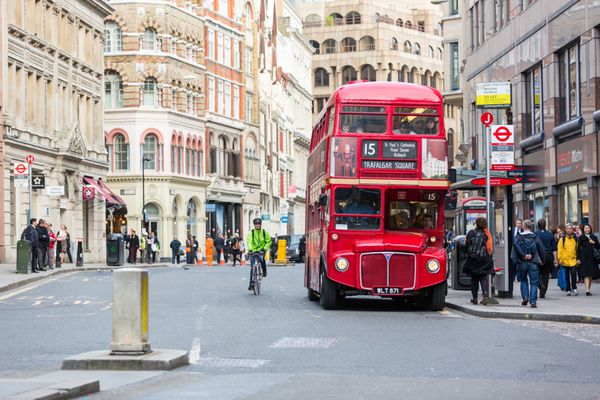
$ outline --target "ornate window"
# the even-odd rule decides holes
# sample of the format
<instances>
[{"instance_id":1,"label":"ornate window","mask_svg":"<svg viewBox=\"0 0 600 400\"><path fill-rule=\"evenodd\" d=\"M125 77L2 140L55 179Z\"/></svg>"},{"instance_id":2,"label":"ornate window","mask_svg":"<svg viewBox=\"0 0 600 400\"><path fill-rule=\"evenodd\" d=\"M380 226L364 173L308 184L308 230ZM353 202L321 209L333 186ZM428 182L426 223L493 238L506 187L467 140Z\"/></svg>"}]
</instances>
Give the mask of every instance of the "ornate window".
<instances>
[{"instance_id":1,"label":"ornate window","mask_svg":"<svg viewBox=\"0 0 600 400\"><path fill-rule=\"evenodd\" d=\"M142 50L152 51L156 51L157 49L156 31L154 29L150 28L146 28L143 34L142 39Z\"/></svg>"},{"instance_id":2,"label":"ornate window","mask_svg":"<svg viewBox=\"0 0 600 400\"><path fill-rule=\"evenodd\" d=\"M152 134L150 134L145 137L142 147L143 167L146 170L157 170L158 160L158 140L156 136Z\"/></svg>"},{"instance_id":3,"label":"ornate window","mask_svg":"<svg viewBox=\"0 0 600 400\"><path fill-rule=\"evenodd\" d=\"M376 72L374 68L370 65L365 65L361 67L361 80L372 81L376 81Z\"/></svg>"},{"instance_id":4,"label":"ornate window","mask_svg":"<svg viewBox=\"0 0 600 400\"><path fill-rule=\"evenodd\" d=\"M122 31L120 27L113 21L108 21L105 26L105 36L104 53L111 53L118 52L122 51Z\"/></svg>"},{"instance_id":5,"label":"ornate window","mask_svg":"<svg viewBox=\"0 0 600 400\"><path fill-rule=\"evenodd\" d=\"M129 168L129 145L126 141L124 135L118 134L114 136L113 142L114 162L114 171L127 171Z\"/></svg>"},{"instance_id":6,"label":"ornate window","mask_svg":"<svg viewBox=\"0 0 600 400\"><path fill-rule=\"evenodd\" d=\"M158 102L157 101L158 96L157 91L156 81L153 77L149 77L145 79L143 86L143 90L142 105L147 106L156 107Z\"/></svg>"},{"instance_id":7,"label":"ornate window","mask_svg":"<svg viewBox=\"0 0 600 400\"><path fill-rule=\"evenodd\" d=\"M342 84L347 84L348 82L357 80L357 74L355 69L351 66L347 66L342 69Z\"/></svg>"},{"instance_id":8,"label":"ornate window","mask_svg":"<svg viewBox=\"0 0 600 400\"><path fill-rule=\"evenodd\" d=\"M344 38L341 42L341 52L352 52L356 51L357 48L355 39L350 37L346 37L348 38Z\"/></svg>"},{"instance_id":9,"label":"ornate window","mask_svg":"<svg viewBox=\"0 0 600 400\"><path fill-rule=\"evenodd\" d=\"M315 70L314 81L314 86L317 87L328 87L329 85L329 75L325 69L323 68L319 68Z\"/></svg>"},{"instance_id":10,"label":"ornate window","mask_svg":"<svg viewBox=\"0 0 600 400\"><path fill-rule=\"evenodd\" d=\"M346 24L349 25L357 24L361 24L361 16L358 12L352 11L353 12L349 12L346 16Z\"/></svg>"},{"instance_id":11,"label":"ornate window","mask_svg":"<svg viewBox=\"0 0 600 400\"><path fill-rule=\"evenodd\" d=\"M105 108L114 108L123 107L123 84L121 76L115 71L110 71L105 72L105 79L104 83L105 87Z\"/></svg>"}]
</instances>

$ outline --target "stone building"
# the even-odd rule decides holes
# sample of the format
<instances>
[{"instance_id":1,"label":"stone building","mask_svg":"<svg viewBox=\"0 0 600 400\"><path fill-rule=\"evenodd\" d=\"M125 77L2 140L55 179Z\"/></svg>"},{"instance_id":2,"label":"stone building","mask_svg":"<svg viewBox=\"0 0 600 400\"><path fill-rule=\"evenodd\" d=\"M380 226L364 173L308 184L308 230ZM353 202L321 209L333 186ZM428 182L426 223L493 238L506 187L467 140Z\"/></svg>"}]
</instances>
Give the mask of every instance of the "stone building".
<instances>
[{"instance_id":1,"label":"stone building","mask_svg":"<svg viewBox=\"0 0 600 400\"><path fill-rule=\"evenodd\" d=\"M316 50L312 64L314 100L313 116L317 116L333 91L340 86L349 82L358 80L375 81L397 81L421 84L442 89L443 58L441 20L442 14L440 8L422 1L408 0L351 2L346 0L311 2L297 5L304 20L304 33Z\"/></svg>"},{"instance_id":2,"label":"stone building","mask_svg":"<svg viewBox=\"0 0 600 400\"><path fill-rule=\"evenodd\" d=\"M104 67L103 47L104 37L104 18L113 11L106 2L99 0L65 0L43 1L5 0L0 3L0 58L1 66L0 115L3 143L0 156L2 163L1 196L3 211L1 219L0 262L14 262L16 257L15 244L26 224L29 207L33 217L47 219L57 231L62 223L68 226L74 247L79 236L82 240L86 261L99 262L105 259L105 216L106 205L121 202L103 187L108 168L108 162L103 133L103 98L102 79ZM34 174L44 175L46 188L32 191L32 204L28 204L28 188L16 187L13 170L16 163L24 162L28 153L36 157L31 169Z\"/></svg>"},{"instance_id":3,"label":"stone building","mask_svg":"<svg viewBox=\"0 0 600 400\"><path fill-rule=\"evenodd\" d=\"M475 106L476 83L498 81L511 82L512 103L511 108L492 110L496 121L515 125L515 164L540 168L530 182L512 185L510 198L504 199L500 188L494 193L497 205L510 201L509 216L536 219L544 218L551 226L567 222L590 223L596 232L600 222L599 182L600 107L600 6L594 2L573 0L567 1L550 0L484 1L450 1L445 11L460 20L465 33L462 39L456 40L458 59L452 62L465 70L460 80L464 113L463 122L468 133L467 141L471 143L469 157L483 166L480 116L483 111Z\"/></svg>"},{"instance_id":4,"label":"stone building","mask_svg":"<svg viewBox=\"0 0 600 400\"><path fill-rule=\"evenodd\" d=\"M108 184L127 204L126 216L118 211L112 229L117 233L132 227L138 231L154 231L162 245L161 256L170 256L169 243L175 235L183 244L188 234L198 236L203 254L206 228L205 206L208 181L206 153L210 150L206 135L205 108L205 82L206 72L204 48L205 40L204 9L200 3L180 1L166 2L121 1L114 4L115 12L105 20L104 27L106 32L104 73L105 95L105 139L109 155L110 173Z\"/></svg>"}]
</instances>

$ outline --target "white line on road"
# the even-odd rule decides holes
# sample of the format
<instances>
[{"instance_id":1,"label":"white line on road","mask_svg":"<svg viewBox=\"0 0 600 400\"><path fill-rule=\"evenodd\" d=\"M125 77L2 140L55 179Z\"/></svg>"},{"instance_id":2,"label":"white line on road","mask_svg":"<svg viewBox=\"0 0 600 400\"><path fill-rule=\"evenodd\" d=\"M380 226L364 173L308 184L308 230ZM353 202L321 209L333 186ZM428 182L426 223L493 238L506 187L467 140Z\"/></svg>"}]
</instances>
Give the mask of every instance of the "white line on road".
<instances>
[{"instance_id":1,"label":"white line on road","mask_svg":"<svg viewBox=\"0 0 600 400\"><path fill-rule=\"evenodd\" d=\"M108 305L101 309L101 311L104 311L109 309L113 306L112 305Z\"/></svg>"},{"instance_id":2,"label":"white line on road","mask_svg":"<svg viewBox=\"0 0 600 400\"><path fill-rule=\"evenodd\" d=\"M61 304L60 303L60 301L56 301L52 304L57 305Z\"/></svg>"},{"instance_id":3,"label":"white line on road","mask_svg":"<svg viewBox=\"0 0 600 400\"><path fill-rule=\"evenodd\" d=\"M200 358L201 344L201 339L199 338L194 338L190 352L189 359L189 363L191 364L197 364Z\"/></svg>"},{"instance_id":4,"label":"white line on road","mask_svg":"<svg viewBox=\"0 0 600 400\"><path fill-rule=\"evenodd\" d=\"M87 300L83 302L84 305L92 303L88 300Z\"/></svg>"},{"instance_id":5,"label":"white line on road","mask_svg":"<svg viewBox=\"0 0 600 400\"><path fill-rule=\"evenodd\" d=\"M38 300L32 304L32 306L36 306L42 303L42 301Z\"/></svg>"},{"instance_id":6,"label":"white line on road","mask_svg":"<svg viewBox=\"0 0 600 400\"><path fill-rule=\"evenodd\" d=\"M48 296L47 299L49 300L54 298L56 296Z\"/></svg>"},{"instance_id":7,"label":"white line on road","mask_svg":"<svg viewBox=\"0 0 600 400\"><path fill-rule=\"evenodd\" d=\"M80 304L83 302L81 300L77 300L72 304L77 304L75 305Z\"/></svg>"},{"instance_id":8,"label":"white line on road","mask_svg":"<svg viewBox=\"0 0 600 400\"><path fill-rule=\"evenodd\" d=\"M60 277L53 277L55 278L51 278L45 279L38 283L25 286L24 288L18 290L12 291L4 295L0 296L0 301L13 297L17 295L31 290L46 284L54 281L58 279ZM63 279L67 277L63 275ZM69 273L69 275L71 274L75 274L73 273ZM23 297L26 298L27 296Z\"/></svg>"}]
</instances>

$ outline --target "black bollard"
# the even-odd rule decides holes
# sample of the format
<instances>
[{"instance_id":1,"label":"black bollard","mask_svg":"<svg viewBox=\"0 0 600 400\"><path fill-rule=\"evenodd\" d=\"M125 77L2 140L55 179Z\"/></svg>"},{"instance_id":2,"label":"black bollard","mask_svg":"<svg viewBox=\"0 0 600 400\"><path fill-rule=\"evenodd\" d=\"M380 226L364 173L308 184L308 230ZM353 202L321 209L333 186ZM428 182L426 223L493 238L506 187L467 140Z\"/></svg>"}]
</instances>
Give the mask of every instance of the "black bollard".
<instances>
[{"instance_id":1,"label":"black bollard","mask_svg":"<svg viewBox=\"0 0 600 400\"><path fill-rule=\"evenodd\" d=\"M82 267L83 265L83 245L82 243L83 239L82 237L78 237L77 249L76 266L78 267Z\"/></svg>"},{"instance_id":2,"label":"black bollard","mask_svg":"<svg viewBox=\"0 0 600 400\"><path fill-rule=\"evenodd\" d=\"M55 258L55 267L57 268L61 268L61 261L62 245L61 241L57 241L55 251L56 249Z\"/></svg>"}]
</instances>

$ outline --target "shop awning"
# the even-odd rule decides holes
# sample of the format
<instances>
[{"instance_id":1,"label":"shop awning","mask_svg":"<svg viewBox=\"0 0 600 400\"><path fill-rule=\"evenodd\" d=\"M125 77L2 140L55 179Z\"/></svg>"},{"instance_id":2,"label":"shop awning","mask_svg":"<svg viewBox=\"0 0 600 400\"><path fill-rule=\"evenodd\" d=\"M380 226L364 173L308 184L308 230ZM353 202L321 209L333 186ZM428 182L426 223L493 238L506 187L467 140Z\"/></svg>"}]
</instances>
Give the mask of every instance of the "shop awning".
<instances>
[{"instance_id":1,"label":"shop awning","mask_svg":"<svg viewBox=\"0 0 600 400\"><path fill-rule=\"evenodd\" d=\"M122 209L126 209L125 202L117 195L101 180L96 180L90 177L83 177L83 183L90 186L94 187L96 189L96 193L106 202L106 207L109 208Z\"/></svg>"}]
</instances>

